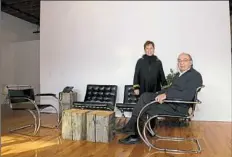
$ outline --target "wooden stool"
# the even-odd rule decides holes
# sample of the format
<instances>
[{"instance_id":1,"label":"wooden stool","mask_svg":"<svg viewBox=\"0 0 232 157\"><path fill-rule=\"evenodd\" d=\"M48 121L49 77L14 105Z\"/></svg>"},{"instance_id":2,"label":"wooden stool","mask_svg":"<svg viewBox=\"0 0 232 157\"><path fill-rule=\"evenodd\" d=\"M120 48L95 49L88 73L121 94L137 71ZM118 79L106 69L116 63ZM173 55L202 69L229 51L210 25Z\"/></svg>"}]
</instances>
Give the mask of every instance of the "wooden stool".
<instances>
[{"instance_id":1,"label":"wooden stool","mask_svg":"<svg viewBox=\"0 0 232 157\"><path fill-rule=\"evenodd\" d=\"M115 125L115 112L111 111L92 111L87 113L87 136L86 140L88 141L95 142L109 143L110 142L114 139L115 135L114 131Z\"/></svg>"},{"instance_id":2,"label":"wooden stool","mask_svg":"<svg viewBox=\"0 0 232 157\"><path fill-rule=\"evenodd\" d=\"M86 114L91 110L70 109L68 110L63 111L62 126L62 137L63 139L78 140L85 140L86 138Z\"/></svg>"}]
</instances>

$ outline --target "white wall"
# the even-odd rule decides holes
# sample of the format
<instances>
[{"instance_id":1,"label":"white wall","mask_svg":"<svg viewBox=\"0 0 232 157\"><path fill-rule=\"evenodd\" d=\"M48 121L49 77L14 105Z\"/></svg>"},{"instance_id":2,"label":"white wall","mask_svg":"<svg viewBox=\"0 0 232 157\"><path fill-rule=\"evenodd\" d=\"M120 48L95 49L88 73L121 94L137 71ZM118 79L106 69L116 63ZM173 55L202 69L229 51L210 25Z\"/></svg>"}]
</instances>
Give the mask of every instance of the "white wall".
<instances>
[{"instance_id":1,"label":"white wall","mask_svg":"<svg viewBox=\"0 0 232 157\"><path fill-rule=\"evenodd\" d=\"M37 28L37 26L28 22L3 12L1 12L1 35L0 37L1 43L4 42L19 42L24 41L39 40L39 34L33 34L34 30L35 32Z\"/></svg>"},{"instance_id":2,"label":"white wall","mask_svg":"<svg viewBox=\"0 0 232 157\"><path fill-rule=\"evenodd\" d=\"M0 64L1 70L1 79L2 87L3 87L8 84L23 84L32 85L37 93L40 91L40 81L39 58L39 52L40 44L39 46L40 41L38 40L32 40L34 41L13 42L9 43L7 47L4 48L4 53L1 54L1 60Z\"/></svg>"},{"instance_id":3,"label":"white wall","mask_svg":"<svg viewBox=\"0 0 232 157\"><path fill-rule=\"evenodd\" d=\"M156 46L156 53L163 63L166 75L170 68L175 68L177 56L179 53L184 51L192 54L195 68L202 74L206 87L202 92L200 97L203 102L198 108L196 114L195 119L200 120L225 121L231 121L231 75L230 30L229 3L225 1L189 1L183 2L179 1L167 2L156 1L146 2L139 1L135 2L89 2L71 1L67 2L61 1L42 1L41 8L41 14L40 76L41 92L53 92L57 93L62 90L65 85L74 85L78 93L78 100L83 100L87 84L115 84L119 86L118 97L118 102L122 102L123 98L123 89L125 84L132 84L133 80L133 75L136 61L143 53L143 45L146 40L151 40L155 42Z\"/></svg>"},{"instance_id":4,"label":"white wall","mask_svg":"<svg viewBox=\"0 0 232 157\"><path fill-rule=\"evenodd\" d=\"M40 45L39 46L40 41L38 40L32 40L34 41L17 42L11 45L11 47L14 52L14 83L17 84L27 84L32 85L35 89L37 94L39 92L40 82L40 72L39 67L40 69L39 62L40 64L39 57L40 59L39 55Z\"/></svg>"},{"instance_id":5,"label":"white wall","mask_svg":"<svg viewBox=\"0 0 232 157\"><path fill-rule=\"evenodd\" d=\"M32 34L37 28L37 26L28 22L12 16L1 11L1 25L0 48L0 77L1 75L0 84L0 88L7 84L14 84L19 83L19 84L28 82L29 83L35 84L37 89L39 86L39 34ZM4 98L0 97L0 102L2 102ZM27 70L29 73L26 74Z\"/></svg>"}]
</instances>

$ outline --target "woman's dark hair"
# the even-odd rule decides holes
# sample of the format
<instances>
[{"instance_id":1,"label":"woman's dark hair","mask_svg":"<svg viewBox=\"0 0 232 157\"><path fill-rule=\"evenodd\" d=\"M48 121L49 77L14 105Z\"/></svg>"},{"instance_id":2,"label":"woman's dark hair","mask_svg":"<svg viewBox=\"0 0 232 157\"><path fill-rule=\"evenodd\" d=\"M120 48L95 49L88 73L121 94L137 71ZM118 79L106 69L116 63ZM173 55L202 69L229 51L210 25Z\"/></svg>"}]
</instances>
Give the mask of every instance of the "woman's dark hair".
<instances>
[{"instance_id":1,"label":"woman's dark hair","mask_svg":"<svg viewBox=\"0 0 232 157\"><path fill-rule=\"evenodd\" d=\"M144 45L144 51L146 47L147 46L151 44L153 47L154 49L155 47L155 46L153 42L151 41L146 41Z\"/></svg>"}]
</instances>

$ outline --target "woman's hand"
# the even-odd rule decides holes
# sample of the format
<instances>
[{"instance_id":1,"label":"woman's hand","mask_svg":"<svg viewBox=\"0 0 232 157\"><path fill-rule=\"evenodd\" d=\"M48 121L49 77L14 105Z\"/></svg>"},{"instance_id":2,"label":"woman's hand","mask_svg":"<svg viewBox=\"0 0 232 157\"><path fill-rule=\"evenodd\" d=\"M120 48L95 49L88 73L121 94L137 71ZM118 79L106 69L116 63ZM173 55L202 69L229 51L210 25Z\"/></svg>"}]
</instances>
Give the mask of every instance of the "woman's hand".
<instances>
[{"instance_id":1,"label":"woman's hand","mask_svg":"<svg viewBox=\"0 0 232 157\"><path fill-rule=\"evenodd\" d=\"M139 89L135 89L134 91L135 95L139 95Z\"/></svg>"}]
</instances>

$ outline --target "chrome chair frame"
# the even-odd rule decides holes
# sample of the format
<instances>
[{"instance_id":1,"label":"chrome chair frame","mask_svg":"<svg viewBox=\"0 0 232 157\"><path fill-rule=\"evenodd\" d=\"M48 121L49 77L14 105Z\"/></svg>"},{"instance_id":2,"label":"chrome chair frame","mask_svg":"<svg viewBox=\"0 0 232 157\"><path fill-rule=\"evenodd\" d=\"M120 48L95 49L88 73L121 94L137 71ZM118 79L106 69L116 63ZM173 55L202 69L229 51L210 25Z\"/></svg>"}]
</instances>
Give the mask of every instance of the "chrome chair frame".
<instances>
[{"instance_id":1,"label":"chrome chair frame","mask_svg":"<svg viewBox=\"0 0 232 157\"><path fill-rule=\"evenodd\" d=\"M51 107L56 110L57 116L57 125L53 126L52 127L48 126L41 125L41 111L45 108L40 109L37 104L35 99L36 99L36 97L50 96L51 97L55 98L59 103L59 108L62 112L62 102L57 98L55 94L49 93L45 93L41 94L34 94L35 98L34 101L28 97L21 96L11 97L10 97L8 93L5 99L5 102L9 102L10 106L10 108L14 110L12 105L11 100L21 100L23 99L28 101L36 108L34 109L20 109L19 107L19 110L25 110L27 111L33 116L34 120L34 124L31 124L23 126L17 128L11 129L8 131L11 133L15 132L19 130L26 129L26 128L34 126L34 132L33 130L32 136L33 136L36 136L39 131L41 127L54 129L56 128L58 129L61 123L62 115L53 105L48 106ZM6 86L7 90L19 90L30 89L34 90L34 88L32 86L28 85L12 85L10 86ZM31 136L28 134L18 133L20 134L27 135ZM42 103L41 105L43 105Z\"/></svg>"},{"instance_id":2,"label":"chrome chair frame","mask_svg":"<svg viewBox=\"0 0 232 157\"><path fill-rule=\"evenodd\" d=\"M149 118L146 121L143 127L143 132L141 133L139 126L139 120L141 116L141 113L149 106L155 103L157 103L157 101L153 101L145 105L140 112L137 119L137 127L138 133L143 142L149 147L149 151L153 148L159 151L161 151L173 153L198 153L202 152L202 148L201 147L198 139L194 138L190 138L174 137L167 137L158 135L156 131L155 133L152 128L150 126L150 121L155 118L156 120L161 117L164 118L168 117L169 118L177 118L190 119L194 116L195 106L196 104L200 104L202 103L199 99L198 101L197 95L202 88L205 87L204 85L198 88L197 88L195 96L195 101L189 101L171 100L164 100L164 102L173 103L178 103L191 104L193 105L193 109L191 113L188 115L175 115L177 116L169 115L155 115ZM146 132L146 130L149 131L152 136L156 138L157 141L161 140L164 141L174 141L178 142L189 141L195 142L195 143L197 146L197 150L191 150L173 149L163 148L156 146L149 141Z\"/></svg>"}]
</instances>

